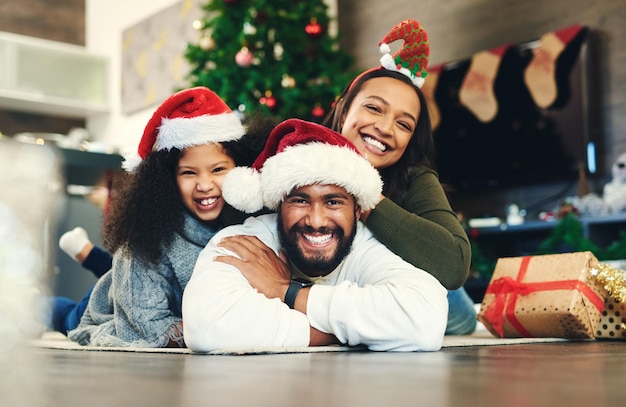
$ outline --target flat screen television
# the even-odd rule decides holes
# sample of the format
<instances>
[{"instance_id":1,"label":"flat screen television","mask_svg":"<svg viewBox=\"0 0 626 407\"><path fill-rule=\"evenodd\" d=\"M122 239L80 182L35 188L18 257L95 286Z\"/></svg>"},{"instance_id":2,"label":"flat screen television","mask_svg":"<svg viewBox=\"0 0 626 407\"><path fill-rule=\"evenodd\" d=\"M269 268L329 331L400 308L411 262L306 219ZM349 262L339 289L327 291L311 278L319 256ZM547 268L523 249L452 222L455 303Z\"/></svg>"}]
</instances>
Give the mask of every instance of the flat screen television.
<instances>
[{"instance_id":1,"label":"flat screen television","mask_svg":"<svg viewBox=\"0 0 626 407\"><path fill-rule=\"evenodd\" d=\"M555 72L559 95L549 108L538 107L524 81L524 71L533 56L533 49L539 46L539 40L510 46L501 60L493 89L498 105L497 115L487 123L482 122L460 102L459 92L472 59L446 64L442 67L434 96L440 115L440 124L434 131L438 170L441 181L457 191L482 188L516 187L577 180L582 165L591 178L603 175L598 160L599 136L597 115L599 99L592 96L593 78L590 50L591 43L588 29L583 29L558 57Z\"/></svg>"}]
</instances>

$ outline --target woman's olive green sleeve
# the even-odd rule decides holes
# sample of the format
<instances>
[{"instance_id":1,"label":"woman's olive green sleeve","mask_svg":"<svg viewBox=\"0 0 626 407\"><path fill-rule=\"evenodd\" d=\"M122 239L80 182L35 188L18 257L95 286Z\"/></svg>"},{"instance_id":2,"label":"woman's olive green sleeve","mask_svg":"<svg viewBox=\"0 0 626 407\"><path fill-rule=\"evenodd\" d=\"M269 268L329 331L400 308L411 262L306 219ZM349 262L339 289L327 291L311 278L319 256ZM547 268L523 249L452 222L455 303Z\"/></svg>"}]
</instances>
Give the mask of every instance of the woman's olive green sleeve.
<instances>
[{"instance_id":1,"label":"woman's olive green sleeve","mask_svg":"<svg viewBox=\"0 0 626 407\"><path fill-rule=\"evenodd\" d=\"M438 279L444 287L450 290L461 287L468 277L471 259L471 247L466 233L451 207L435 172L424 169L414 169L411 173L411 184L402 202L396 203L387 198L383 199L371 212L365 224L381 242L406 261L428 272Z\"/></svg>"}]
</instances>

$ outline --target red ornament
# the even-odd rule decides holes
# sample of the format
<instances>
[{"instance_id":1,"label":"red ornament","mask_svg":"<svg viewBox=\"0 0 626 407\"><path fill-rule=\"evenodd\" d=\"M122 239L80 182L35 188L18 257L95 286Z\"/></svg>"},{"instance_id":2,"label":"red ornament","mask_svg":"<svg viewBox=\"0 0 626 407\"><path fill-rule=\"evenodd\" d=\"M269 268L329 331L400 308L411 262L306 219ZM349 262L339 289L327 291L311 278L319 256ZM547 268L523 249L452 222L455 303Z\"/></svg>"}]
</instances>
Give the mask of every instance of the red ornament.
<instances>
[{"instance_id":1,"label":"red ornament","mask_svg":"<svg viewBox=\"0 0 626 407\"><path fill-rule=\"evenodd\" d=\"M267 91L265 95L258 100L261 104L266 106L271 110L275 108L277 104L277 100L272 95L271 91Z\"/></svg>"},{"instance_id":2,"label":"red ornament","mask_svg":"<svg viewBox=\"0 0 626 407\"><path fill-rule=\"evenodd\" d=\"M312 110L311 114L312 112L313 117L317 118L321 118L325 114L325 110L319 105L316 105Z\"/></svg>"},{"instance_id":3,"label":"red ornament","mask_svg":"<svg viewBox=\"0 0 626 407\"><path fill-rule=\"evenodd\" d=\"M313 38L317 38L321 36L322 34L322 26L317 22L316 18L311 18L310 23L305 26L305 31L309 36Z\"/></svg>"}]
</instances>

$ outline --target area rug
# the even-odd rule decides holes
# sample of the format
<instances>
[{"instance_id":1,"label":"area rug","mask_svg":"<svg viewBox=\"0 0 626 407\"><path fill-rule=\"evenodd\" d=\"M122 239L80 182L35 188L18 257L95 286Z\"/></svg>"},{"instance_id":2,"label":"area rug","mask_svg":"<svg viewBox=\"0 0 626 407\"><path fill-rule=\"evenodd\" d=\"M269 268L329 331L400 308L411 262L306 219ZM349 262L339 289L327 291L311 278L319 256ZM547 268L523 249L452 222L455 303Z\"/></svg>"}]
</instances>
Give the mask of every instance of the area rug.
<instances>
[{"instance_id":1,"label":"area rug","mask_svg":"<svg viewBox=\"0 0 626 407\"><path fill-rule=\"evenodd\" d=\"M42 337L31 341L32 346L43 348L84 351L108 351L154 353L168 353L191 354L191 350L184 348L149 348L127 347L107 347L83 346L69 340L62 334L56 332L45 332ZM477 346L490 346L568 341L567 339L559 338L497 338L493 336L479 323L475 332L470 335L463 335L445 336L442 348ZM270 348L225 349L206 353L210 355L236 355L257 354L302 353L331 352L364 351L366 347L355 347L334 345L332 346L305 347Z\"/></svg>"}]
</instances>

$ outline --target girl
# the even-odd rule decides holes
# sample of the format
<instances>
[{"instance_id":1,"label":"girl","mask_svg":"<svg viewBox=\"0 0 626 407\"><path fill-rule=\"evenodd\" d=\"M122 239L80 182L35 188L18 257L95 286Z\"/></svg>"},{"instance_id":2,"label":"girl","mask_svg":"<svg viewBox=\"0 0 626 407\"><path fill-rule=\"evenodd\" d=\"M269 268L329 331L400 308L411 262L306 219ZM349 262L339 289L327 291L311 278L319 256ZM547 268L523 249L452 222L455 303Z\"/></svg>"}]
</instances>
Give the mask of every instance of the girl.
<instances>
[{"instance_id":1,"label":"girl","mask_svg":"<svg viewBox=\"0 0 626 407\"><path fill-rule=\"evenodd\" d=\"M219 97L207 88L197 87L176 93L159 106L146 126L135 162L127 159L124 164L131 173L123 179L104 225L104 244L114 254L112 268L98 280L88 298L88 304L76 329L69 327L68 338L81 344L99 346L184 347L181 313L182 293L189 279L199 253L216 231L226 225L241 222L246 217L226 205L221 195L221 186L224 175L238 163L251 163L264 145L264 136L255 141L249 133L243 143L244 128L240 121ZM258 136L266 135L266 131L259 131Z\"/></svg>"},{"instance_id":2,"label":"girl","mask_svg":"<svg viewBox=\"0 0 626 407\"><path fill-rule=\"evenodd\" d=\"M448 289L449 313L446 334L468 334L474 331L476 324L476 315L473 302L462 287L468 275L471 258L470 242L465 231L450 206L443 188L433 167L435 162L434 142L425 98L421 90L429 50L425 31L416 21L408 20L399 24L380 42L384 45L401 38L405 40L404 48L397 53L393 62L387 63L391 57L387 54L381 58L382 66L364 72L351 83L325 119L324 124L351 140L360 152L381 174L384 184L383 194L374 209L361 213L361 219L381 242L408 262L432 274ZM409 52L421 46L423 53ZM401 66L414 66L417 71L411 71Z\"/></svg>"}]
</instances>

